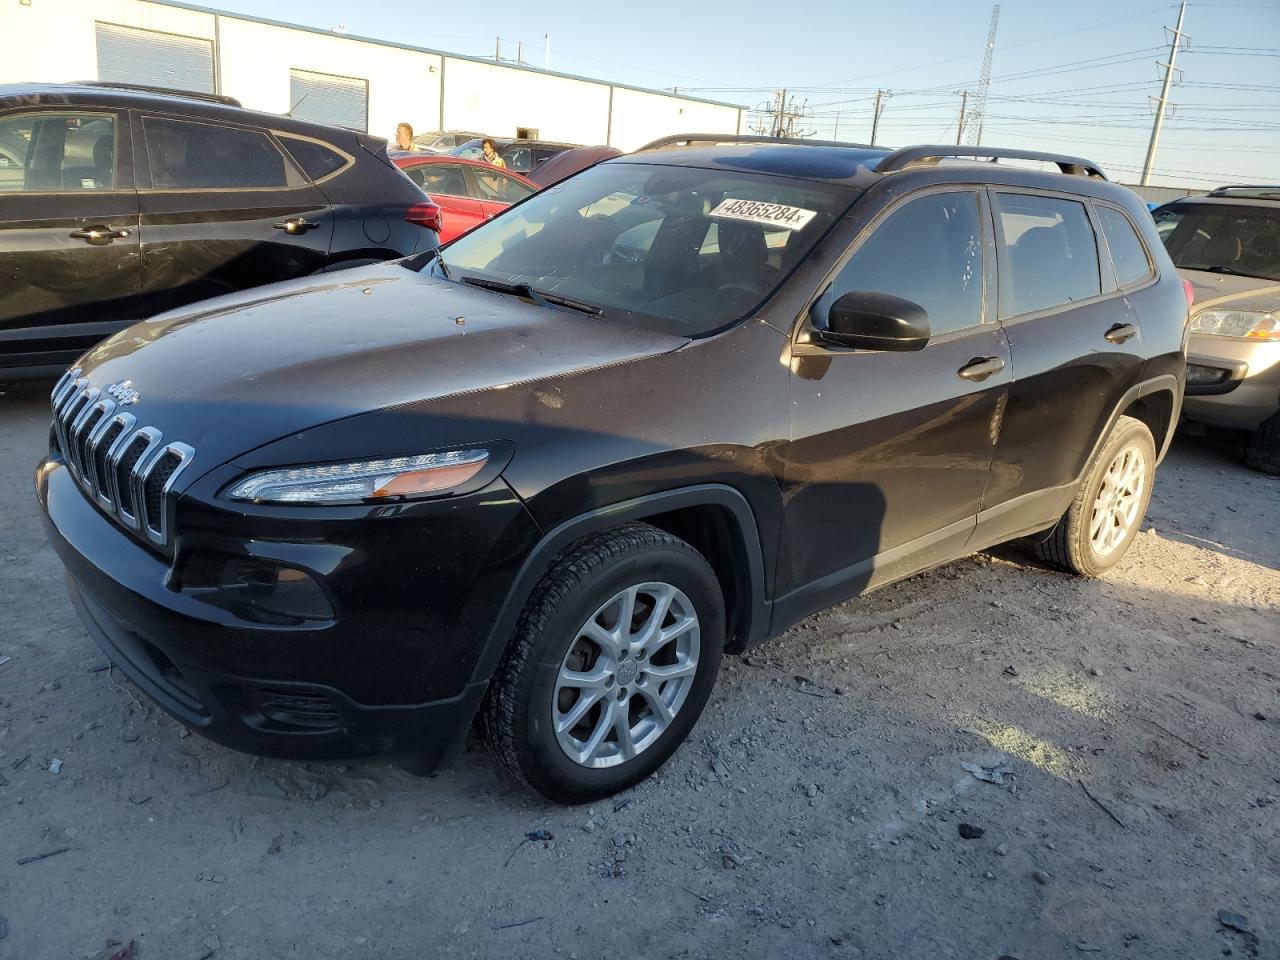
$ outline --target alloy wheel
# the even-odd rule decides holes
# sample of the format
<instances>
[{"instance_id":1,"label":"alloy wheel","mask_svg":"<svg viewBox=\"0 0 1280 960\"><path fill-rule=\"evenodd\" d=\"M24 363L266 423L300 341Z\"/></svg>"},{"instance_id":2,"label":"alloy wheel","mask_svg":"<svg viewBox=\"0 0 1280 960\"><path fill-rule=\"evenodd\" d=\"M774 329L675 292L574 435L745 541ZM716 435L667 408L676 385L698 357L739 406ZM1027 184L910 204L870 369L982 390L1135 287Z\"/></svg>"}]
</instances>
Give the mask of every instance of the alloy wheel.
<instances>
[{"instance_id":1,"label":"alloy wheel","mask_svg":"<svg viewBox=\"0 0 1280 960\"><path fill-rule=\"evenodd\" d=\"M1090 543L1097 556L1106 557L1118 549L1142 517L1140 513L1148 479L1146 456L1141 448L1134 443L1122 448L1113 459L1105 472L1094 503L1089 528Z\"/></svg>"},{"instance_id":2,"label":"alloy wheel","mask_svg":"<svg viewBox=\"0 0 1280 960\"><path fill-rule=\"evenodd\" d=\"M700 648L700 626L697 612L686 594L669 583L647 582L626 587L608 600L580 627L559 668L552 700L552 724L560 747L573 762L590 768L610 767L627 762L654 744L670 725L688 697L698 668Z\"/></svg>"}]
</instances>

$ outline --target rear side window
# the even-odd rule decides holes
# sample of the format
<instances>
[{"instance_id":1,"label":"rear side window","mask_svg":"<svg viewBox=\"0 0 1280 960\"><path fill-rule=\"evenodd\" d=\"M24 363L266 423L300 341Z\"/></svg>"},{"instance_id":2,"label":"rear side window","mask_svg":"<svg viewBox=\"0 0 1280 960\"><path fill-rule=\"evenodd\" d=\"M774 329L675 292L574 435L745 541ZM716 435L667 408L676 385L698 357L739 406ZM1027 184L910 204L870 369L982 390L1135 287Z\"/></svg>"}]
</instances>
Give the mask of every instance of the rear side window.
<instances>
[{"instance_id":1,"label":"rear side window","mask_svg":"<svg viewBox=\"0 0 1280 960\"><path fill-rule=\"evenodd\" d=\"M982 236L976 193L966 192L934 194L909 201L892 213L862 244L828 290L815 305L815 314L824 325L826 313L836 298L853 291L884 293L910 300L927 309L932 337L981 324L983 291Z\"/></svg>"},{"instance_id":2,"label":"rear side window","mask_svg":"<svg viewBox=\"0 0 1280 960\"><path fill-rule=\"evenodd\" d=\"M445 163L425 163L411 167L406 171L411 179L429 194L437 194L445 196L468 197L468 191L460 165Z\"/></svg>"},{"instance_id":3,"label":"rear side window","mask_svg":"<svg viewBox=\"0 0 1280 960\"><path fill-rule=\"evenodd\" d=\"M999 211L1005 254L1004 268L1001 273L1001 316L1009 317L1065 305L1099 295L1101 290L1097 244L1084 204L1076 201L1029 195L1000 194Z\"/></svg>"},{"instance_id":4,"label":"rear side window","mask_svg":"<svg viewBox=\"0 0 1280 960\"><path fill-rule=\"evenodd\" d=\"M1118 285L1124 287L1147 278L1152 272L1146 249L1128 218L1117 210L1106 206L1096 205L1099 220L1111 254Z\"/></svg>"},{"instance_id":5,"label":"rear side window","mask_svg":"<svg viewBox=\"0 0 1280 960\"><path fill-rule=\"evenodd\" d=\"M300 168L314 181L318 181L337 172L345 167L349 161L347 157L327 145L315 141L280 135L280 141Z\"/></svg>"},{"instance_id":6,"label":"rear side window","mask_svg":"<svg viewBox=\"0 0 1280 960\"><path fill-rule=\"evenodd\" d=\"M215 124L146 117L143 121L153 188L162 189L210 189L282 188L302 185L301 177L264 132Z\"/></svg>"},{"instance_id":7,"label":"rear side window","mask_svg":"<svg viewBox=\"0 0 1280 960\"><path fill-rule=\"evenodd\" d=\"M0 120L0 193L37 192L74 192L112 190L116 179L116 124L114 115L91 114L75 112L50 112L12 116Z\"/></svg>"}]
</instances>

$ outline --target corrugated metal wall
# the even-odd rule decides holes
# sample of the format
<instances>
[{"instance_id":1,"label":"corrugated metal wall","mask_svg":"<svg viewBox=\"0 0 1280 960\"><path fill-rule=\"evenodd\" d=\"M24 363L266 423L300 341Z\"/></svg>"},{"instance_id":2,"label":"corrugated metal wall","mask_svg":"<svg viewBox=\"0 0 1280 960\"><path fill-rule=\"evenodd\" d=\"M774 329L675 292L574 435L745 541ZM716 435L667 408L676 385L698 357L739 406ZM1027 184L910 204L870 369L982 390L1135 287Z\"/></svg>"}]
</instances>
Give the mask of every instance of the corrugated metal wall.
<instances>
[{"instance_id":1,"label":"corrugated metal wall","mask_svg":"<svg viewBox=\"0 0 1280 960\"><path fill-rule=\"evenodd\" d=\"M208 93L215 93L214 54L212 42L202 39L99 22L95 26L99 80L149 85Z\"/></svg>"},{"instance_id":2,"label":"corrugated metal wall","mask_svg":"<svg viewBox=\"0 0 1280 960\"><path fill-rule=\"evenodd\" d=\"M368 132L368 81L361 79L290 69L290 115L298 118Z\"/></svg>"}]
</instances>

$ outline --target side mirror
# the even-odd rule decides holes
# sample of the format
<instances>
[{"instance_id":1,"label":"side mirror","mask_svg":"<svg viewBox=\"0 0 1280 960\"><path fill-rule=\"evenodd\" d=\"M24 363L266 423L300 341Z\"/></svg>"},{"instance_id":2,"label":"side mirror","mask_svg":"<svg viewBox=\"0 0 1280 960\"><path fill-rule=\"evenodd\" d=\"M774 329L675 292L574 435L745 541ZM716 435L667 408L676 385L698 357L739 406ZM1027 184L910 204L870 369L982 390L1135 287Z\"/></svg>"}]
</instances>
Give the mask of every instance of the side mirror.
<instances>
[{"instance_id":1,"label":"side mirror","mask_svg":"<svg viewBox=\"0 0 1280 960\"><path fill-rule=\"evenodd\" d=\"M826 328L817 330L818 337L825 342L846 347L869 350L905 352L922 350L931 336L927 311L917 303L884 293L854 291L842 295L829 309Z\"/></svg>"}]
</instances>

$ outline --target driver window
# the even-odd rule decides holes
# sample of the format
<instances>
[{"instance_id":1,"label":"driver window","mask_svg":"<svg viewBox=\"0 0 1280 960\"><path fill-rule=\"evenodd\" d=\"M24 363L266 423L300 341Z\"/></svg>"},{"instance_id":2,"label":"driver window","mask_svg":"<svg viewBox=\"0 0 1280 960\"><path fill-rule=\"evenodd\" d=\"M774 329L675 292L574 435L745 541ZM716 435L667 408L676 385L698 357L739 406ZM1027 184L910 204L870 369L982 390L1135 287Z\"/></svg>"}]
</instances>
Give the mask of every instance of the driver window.
<instances>
[{"instance_id":1,"label":"driver window","mask_svg":"<svg viewBox=\"0 0 1280 960\"><path fill-rule=\"evenodd\" d=\"M860 246L824 295L815 303L814 318L825 318L830 305L841 296L852 291L885 293L917 303L927 309L932 337L979 325L982 321L983 286L982 235L977 195L966 191L931 194L905 203L890 214Z\"/></svg>"}]
</instances>

